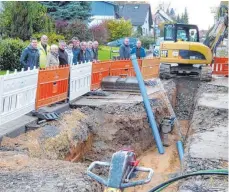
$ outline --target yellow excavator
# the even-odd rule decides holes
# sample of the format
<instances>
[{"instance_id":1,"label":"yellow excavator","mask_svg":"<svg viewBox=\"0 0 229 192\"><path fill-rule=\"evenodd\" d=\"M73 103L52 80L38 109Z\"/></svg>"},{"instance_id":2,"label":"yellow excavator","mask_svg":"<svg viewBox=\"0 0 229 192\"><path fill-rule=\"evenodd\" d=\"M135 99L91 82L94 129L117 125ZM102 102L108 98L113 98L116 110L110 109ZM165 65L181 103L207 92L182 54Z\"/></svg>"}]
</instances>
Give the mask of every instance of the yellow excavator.
<instances>
[{"instance_id":1,"label":"yellow excavator","mask_svg":"<svg viewBox=\"0 0 229 192\"><path fill-rule=\"evenodd\" d=\"M160 78L170 78L180 74L195 75L199 75L200 80L207 81L211 81L212 75L212 69L210 65L213 61L213 55L216 49L219 44L227 35L228 15L228 7L221 4L219 11L222 12L218 20L208 33L208 36L204 43L199 43L199 31L197 25L181 24L166 24L164 27L164 41L160 45Z\"/></svg>"}]
</instances>

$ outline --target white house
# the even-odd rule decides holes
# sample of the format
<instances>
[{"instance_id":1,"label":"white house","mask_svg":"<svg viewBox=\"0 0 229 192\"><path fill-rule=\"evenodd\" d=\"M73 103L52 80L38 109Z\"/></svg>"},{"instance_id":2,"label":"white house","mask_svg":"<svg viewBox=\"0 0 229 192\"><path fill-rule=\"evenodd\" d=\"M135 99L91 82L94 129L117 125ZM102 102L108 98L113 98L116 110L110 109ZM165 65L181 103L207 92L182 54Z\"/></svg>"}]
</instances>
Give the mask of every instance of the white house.
<instances>
[{"instance_id":1,"label":"white house","mask_svg":"<svg viewBox=\"0 0 229 192\"><path fill-rule=\"evenodd\" d=\"M131 22L133 26L135 31L140 27L141 27L143 36L150 35L152 34L152 27L153 23L151 9L150 4L122 4L124 5L119 5L119 9L118 13L119 17L123 17L125 19L129 19Z\"/></svg>"}]
</instances>

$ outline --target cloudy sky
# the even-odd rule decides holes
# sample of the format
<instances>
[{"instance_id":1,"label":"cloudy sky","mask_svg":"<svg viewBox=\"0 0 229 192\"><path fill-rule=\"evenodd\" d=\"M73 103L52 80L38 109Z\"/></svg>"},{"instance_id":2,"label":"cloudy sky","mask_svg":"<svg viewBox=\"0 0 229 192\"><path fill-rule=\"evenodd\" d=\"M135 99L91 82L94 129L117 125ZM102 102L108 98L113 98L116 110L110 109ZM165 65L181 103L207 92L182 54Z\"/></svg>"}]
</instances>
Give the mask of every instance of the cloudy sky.
<instances>
[{"instance_id":1,"label":"cloudy sky","mask_svg":"<svg viewBox=\"0 0 229 192\"><path fill-rule=\"evenodd\" d=\"M152 8L152 12L156 11L154 9L160 2L164 2L168 4L170 3L170 7L172 7L175 9L176 13L181 13L184 11L185 7L187 7L189 15L189 23L192 24L197 24L200 30L201 29L205 29L207 30L214 22L214 16L211 12L211 8L218 6L219 6L220 2L220 0L149 0L150 3Z\"/></svg>"}]
</instances>

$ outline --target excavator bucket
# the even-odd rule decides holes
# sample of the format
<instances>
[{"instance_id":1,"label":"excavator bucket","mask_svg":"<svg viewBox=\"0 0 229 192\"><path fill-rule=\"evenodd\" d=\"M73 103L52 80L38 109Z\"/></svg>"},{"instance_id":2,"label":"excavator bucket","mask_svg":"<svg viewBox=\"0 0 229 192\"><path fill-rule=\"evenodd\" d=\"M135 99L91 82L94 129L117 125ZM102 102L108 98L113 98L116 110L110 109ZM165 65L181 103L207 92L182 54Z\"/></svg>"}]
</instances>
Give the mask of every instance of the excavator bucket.
<instances>
[{"instance_id":1,"label":"excavator bucket","mask_svg":"<svg viewBox=\"0 0 229 192\"><path fill-rule=\"evenodd\" d=\"M102 90L107 91L116 91L133 92L140 92L139 86L136 77L127 77L123 78L118 76L108 76L102 79L101 86Z\"/></svg>"}]
</instances>

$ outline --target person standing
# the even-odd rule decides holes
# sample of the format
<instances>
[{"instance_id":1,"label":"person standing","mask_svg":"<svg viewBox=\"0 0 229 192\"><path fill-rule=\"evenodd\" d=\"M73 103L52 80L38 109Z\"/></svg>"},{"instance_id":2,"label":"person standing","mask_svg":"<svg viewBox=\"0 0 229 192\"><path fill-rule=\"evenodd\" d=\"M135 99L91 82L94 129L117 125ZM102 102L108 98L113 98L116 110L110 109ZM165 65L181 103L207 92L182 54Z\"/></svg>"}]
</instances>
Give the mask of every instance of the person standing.
<instances>
[{"instance_id":1,"label":"person standing","mask_svg":"<svg viewBox=\"0 0 229 192\"><path fill-rule=\"evenodd\" d=\"M59 51L58 49L59 59L60 65L68 65L68 55L66 51L65 50L66 45L65 41L60 41L59 44Z\"/></svg>"},{"instance_id":2,"label":"person standing","mask_svg":"<svg viewBox=\"0 0 229 192\"><path fill-rule=\"evenodd\" d=\"M81 42L80 47L81 47L80 52L79 52L77 61L80 63L88 62L92 60L91 55L87 48L87 43L85 42Z\"/></svg>"},{"instance_id":3,"label":"person standing","mask_svg":"<svg viewBox=\"0 0 229 192\"><path fill-rule=\"evenodd\" d=\"M96 61L98 61L98 48L99 44L98 41L94 41L93 44L93 50L94 56L93 60Z\"/></svg>"},{"instance_id":4,"label":"person standing","mask_svg":"<svg viewBox=\"0 0 229 192\"><path fill-rule=\"evenodd\" d=\"M59 61L58 46L54 44L52 46L51 44L50 51L47 56L47 62L46 67L55 66L59 66Z\"/></svg>"},{"instance_id":5,"label":"person standing","mask_svg":"<svg viewBox=\"0 0 229 192\"><path fill-rule=\"evenodd\" d=\"M90 54L90 61L93 61L94 56L93 47L93 42L91 41L89 41L87 45L88 45L87 49Z\"/></svg>"},{"instance_id":6,"label":"person standing","mask_svg":"<svg viewBox=\"0 0 229 192\"><path fill-rule=\"evenodd\" d=\"M73 37L72 39L73 45L73 64L76 64L77 62L78 55L80 51L80 42L77 37Z\"/></svg>"},{"instance_id":7,"label":"person standing","mask_svg":"<svg viewBox=\"0 0 229 192\"><path fill-rule=\"evenodd\" d=\"M39 62L40 64L40 68L45 68L46 66L47 60L47 56L50 50L50 46L48 44L48 37L46 35L42 35L41 40L38 45L38 47L40 54Z\"/></svg>"},{"instance_id":8,"label":"person standing","mask_svg":"<svg viewBox=\"0 0 229 192\"><path fill-rule=\"evenodd\" d=\"M129 40L130 39L126 38L125 37L124 42L120 47L119 51L120 57L120 59L130 59L130 51Z\"/></svg>"},{"instance_id":9,"label":"person standing","mask_svg":"<svg viewBox=\"0 0 229 192\"><path fill-rule=\"evenodd\" d=\"M73 42L71 41L69 41L67 45L67 48L64 50L67 52L68 56L68 64L72 65L73 63Z\"/></svg>"},{"instance_id":10,"label":"person standing","mask_svg":"<svg viewBox=\"0 0 229 192\"><path fill-rule=\"evenodd\" d=\"M136 48L135 46L131 51L131 54L136 54L137 59L143 58L147 56L146 55L145 49L141 46L141 42L139 39L136 44Z\"/></svg>"},{"instance_id":11,"label":"person standing","mask_svg":"<svg viewBox=\"0 0 229 192\"><path fill-rule=\"evenodd\" d=\"M20 58L20 62L22 66L25 69L23 70L28 70L28 68L33 69L34 67L38 68L39 66L39 60L40 54L38 49L37 46L38 45L37 40L36 38L31 38L30 43L30 45L24 49Z\"/></svg>"}]
</instances>

